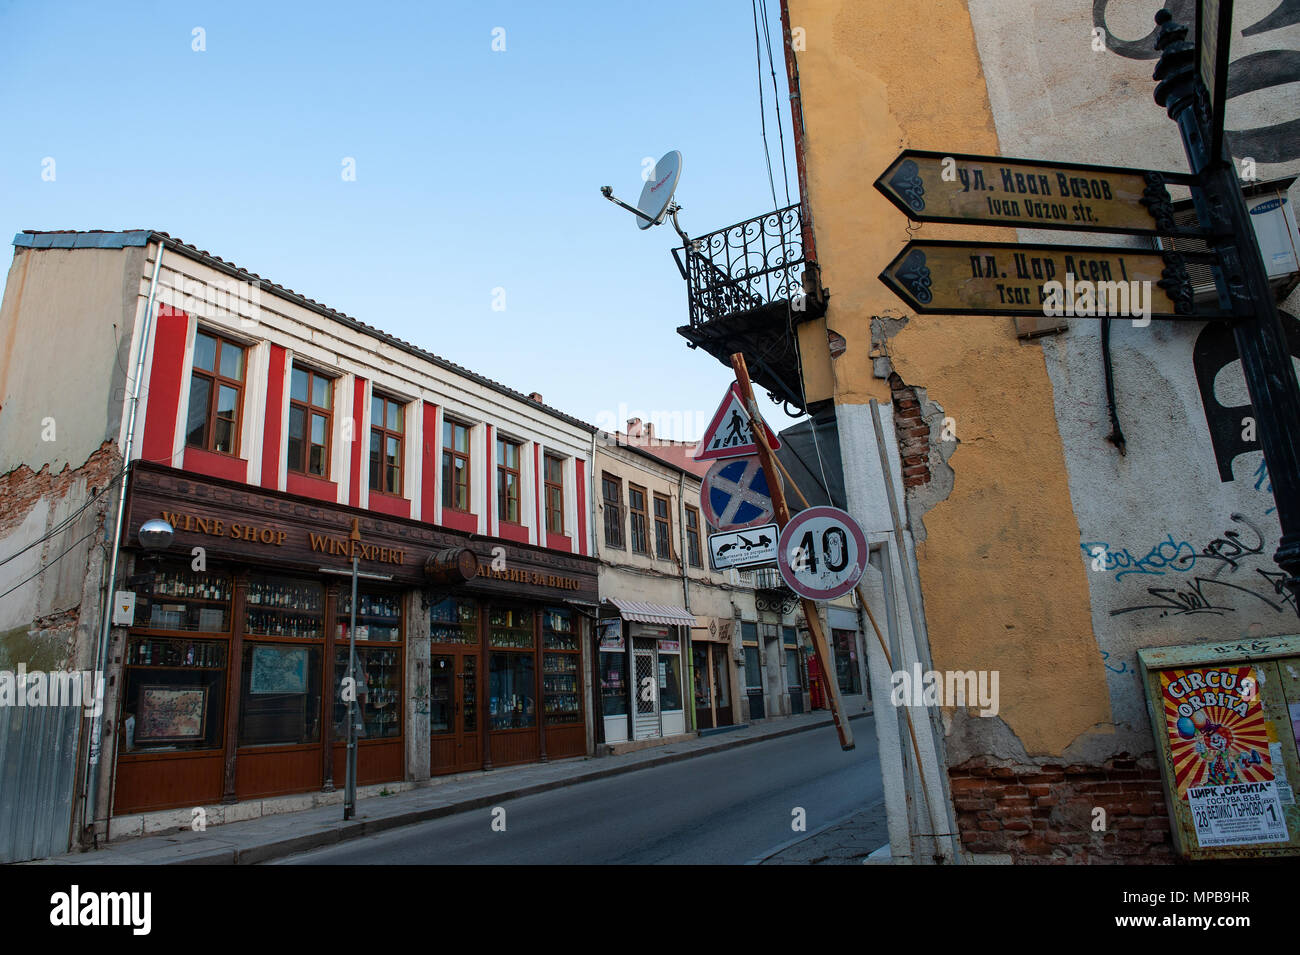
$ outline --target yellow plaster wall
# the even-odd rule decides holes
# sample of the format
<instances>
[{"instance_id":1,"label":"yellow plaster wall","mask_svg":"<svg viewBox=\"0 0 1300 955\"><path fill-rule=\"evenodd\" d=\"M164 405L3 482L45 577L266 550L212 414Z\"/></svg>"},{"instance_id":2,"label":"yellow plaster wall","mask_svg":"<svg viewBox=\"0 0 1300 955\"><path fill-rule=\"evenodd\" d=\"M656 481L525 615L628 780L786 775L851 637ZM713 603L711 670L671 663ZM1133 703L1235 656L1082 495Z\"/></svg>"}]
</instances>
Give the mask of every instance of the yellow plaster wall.
<instances>
[{"instance_id":1,"label":"yellow plaster wall","mask_svg":"<svg viewBox=\"0 0 1300 955\"><path fill-rule=\"evenodd\" d=\"M907 325L887 343L894 367L908 385L920 386L955 419L959 446L949 460L956 476L952 494L924 515L927 537L917 550L934 665L939 669L1000 670L1000 714L1031 755L1059 755L1078 735L1109 724L1111 713L1102 660L1092 633L1088 591L1067 484L1064 454L1053 410L1053 393L1040 346L1019 344L1010 318L911 315ZM856 0L789 0L791 25L804 27L806 50L797 53L806 136L808 187L822 278L831 295L825 324L846 337L849 349L834 365L837 405L890 400L887 383L872 376L870 330L871 316L904 317L904 306L876 277L909 239L906 219L871 186L903 147L997 154L998 143L972 28L964 0L913 0L906 4ZM1008 231L927 225L912 233L920 238L1015 239Z\"/></svg>"}]
</instances>

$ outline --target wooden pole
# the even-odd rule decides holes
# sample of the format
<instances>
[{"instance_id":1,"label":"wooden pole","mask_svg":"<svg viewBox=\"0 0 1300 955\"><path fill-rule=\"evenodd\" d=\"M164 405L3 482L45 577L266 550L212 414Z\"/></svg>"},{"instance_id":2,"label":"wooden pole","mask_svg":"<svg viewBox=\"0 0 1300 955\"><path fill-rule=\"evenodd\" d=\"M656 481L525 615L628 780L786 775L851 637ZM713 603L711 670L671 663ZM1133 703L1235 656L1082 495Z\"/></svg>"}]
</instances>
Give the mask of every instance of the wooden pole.
<instances>
[{"instance_id":1,"label":"wooden pole","mask_svg":"<svg viewBox=\"0 0 1300 955\"><path fill-rule=\"evenodd\" d=\"M790 518L776 459L768 443L766 428L757 408L751 382L743 354L735 353L730 357L750 424L760 463L763 468L772 498L775 517L779 528L784 529ZM837 682L833 677L829 650L814 601L801 597L801 603L817 659L826 684L833 717L843 750L851 750L855 748L851 727L843 715Z\"/></svg>"}]
</instances>

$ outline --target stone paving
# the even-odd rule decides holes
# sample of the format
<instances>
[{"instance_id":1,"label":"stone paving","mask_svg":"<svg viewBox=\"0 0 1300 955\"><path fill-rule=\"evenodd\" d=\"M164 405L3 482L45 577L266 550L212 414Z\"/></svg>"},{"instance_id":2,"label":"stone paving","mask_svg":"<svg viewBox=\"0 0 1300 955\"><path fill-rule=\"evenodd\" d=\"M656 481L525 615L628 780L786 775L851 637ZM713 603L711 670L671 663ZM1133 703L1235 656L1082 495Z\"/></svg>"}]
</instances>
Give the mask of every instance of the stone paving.
<instances>
[{"instance_id":1,"label":"stone paving","mask_svg":"<svg viewBox=\"0 0 1300 955\"><path fill-rule=\"evenodd\" d=\"M869 854L887 844L888 837L884 803L880 801L846 818L830 824L758 861L761 865L861 865Z\"/></svg>"}]
</instances>

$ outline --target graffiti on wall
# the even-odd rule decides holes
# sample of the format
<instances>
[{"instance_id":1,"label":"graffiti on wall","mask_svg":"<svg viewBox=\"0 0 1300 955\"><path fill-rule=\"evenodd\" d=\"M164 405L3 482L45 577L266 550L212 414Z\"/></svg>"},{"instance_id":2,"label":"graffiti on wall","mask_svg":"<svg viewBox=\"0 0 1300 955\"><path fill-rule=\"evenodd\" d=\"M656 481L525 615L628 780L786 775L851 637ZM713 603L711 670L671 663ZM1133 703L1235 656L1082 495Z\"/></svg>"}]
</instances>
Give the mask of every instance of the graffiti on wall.
<instances>
[{"instance_id":1,"label":"graffiti on wall","mask_svg":"<svg viewBox=\"0 0 1300 955\"><path fill-rule=\"evenodd\" d=\"M1274 567L1265 552L1265 538L1259 527L1241 514L1233 513L1227 526L1216 536L1197 547L1187 540L1176 540L1172 534L1135 557L1132 548L1112 548L1107 542L1085 542L1080 545L1092 571L1111 573L1117 582L1130 575L1158 576L1183 575L1176 581L1162 581L1160 586L1149 586L1136 602L1111 609L1111 617L1147 611L1158 612L1160 617L1206 614L1219 615L1245 609L1297 613L1296 597L1284 585L1285 575ZM1253 566L1257 560L1265 566Z\"/></svg>"},{"instance_id":2,"label":"graffiti on wall","mask_svg":"<svg viewBox=\"0 0 1300 955\"><path fill-rule=\"evenodd\" d=\"M1233 99L1259 91L1281 87L1300 81L1300 51L1281 47L1254 52L1233 58L1229 65L1227 95L1227 114L1229 118L1225 134L1234 156L1251 157L1260 163L1282 163L1300 158L1300 118L1254 127L1232 129ZM1159 56L1154 47L1156 32L1154 26L1146 36L1133 38L1116 37L1107 23L1108 8L1119 5L1122 0L1093 0L1093 26L1104 31L1107 47L1111 52L1130 59L1151 60ZM1240 37L1254 37L1273 33L1300 23L1300 0L1280 0L1272 11L1241 30ZM1195 25L1196 0L1166 0L1164 7L1179 21L1191 27ZM1276 37L1277 43L1284 43L1283 34Z\"/></svg>"}]
</instances>

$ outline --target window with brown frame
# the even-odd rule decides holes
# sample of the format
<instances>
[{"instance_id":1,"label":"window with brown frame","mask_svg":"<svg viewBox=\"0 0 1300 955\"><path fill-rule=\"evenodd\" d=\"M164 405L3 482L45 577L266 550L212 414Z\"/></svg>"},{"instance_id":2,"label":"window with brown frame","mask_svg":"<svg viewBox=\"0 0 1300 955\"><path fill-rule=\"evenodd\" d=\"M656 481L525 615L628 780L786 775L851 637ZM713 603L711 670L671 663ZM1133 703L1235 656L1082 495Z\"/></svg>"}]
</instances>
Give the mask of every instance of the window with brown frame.
<instances>
[{"instance_id":1,"label":"window with brown frame","mask_svg":"<svg viewBox=\"0 0 1300 955\"><path fill-rule=\"evenodd\" d=\"M624 546L623 527L622 481L607 472L602 472L602 495L604 515L605 542L607 546L622 549Z\"/></svg>"},{"instance_id":2,"label":"window with brown frame","mask_svg":"<svg viewBox=\"0 0 1300 955\"><path fill-rule=\"evenodd\" d=\"M698 509L688 505L685 509L685 514L688 550L688 560L691 567L702 567L702 557L700 533L700 519Z\"/></svg>"},{"instance_id":3,"label":"window with brown frame","mask_svg":"<svg viewBox=\"0 0 1300 955\"><path fill-rule=\"evenodd\" d=\"M382 493L401 496L402 492L402 476L404 413L403 405L395 399L376 394L372 398L370 456L370 489Z\"/></svg>"},{"instance_id":4,"label":"window with brown frame","mask_svg":"<svg viewBox=\"0 0 1300 955\"><path fill-rule=\"evenodd\" d=\"M451 419L444 419L443 439L442 494L443 507L468 513L470 507L470 426Z\"/></svg>"},{"instance_id":5,"label":"window with brown frame","mask_svg":"<svg viewBox=\"0 0 1300 955\"><path fill-rule=\"evenodd\" d=\"M232 455L238 455L245 368L245 346L213 334L198 330L195 341L186 430L186 445L206 450Z\"/></svg>"},{"instance_id":6,"label":"window with brown frame","mask_svg":"<svg viewBox=\"0 0 1300 955\"><path fill-rule=\"evenodd\" d=\"M629 484L630 542L632 552L648 554L648 531L645 489Z\"/></svg>"},{"instance_id":7,"label":"window with brown frame","mask_svg":"<svg viewBox=\"0 0 1300 955\"><path fill-rule=\"evenodd\" d=\"M498 509L499 521L520 524L520 458L521 444L499 436L497 441Z\"/></svg>"},{"instance_id":8,"label":"window with brown frame","mask_svg":"<svg viewBox=\"0 0 1300 955\"><path fill-rule=\"evenodd\" d=\"M560 535L564 535L564 514L563 459L550 455L544 455L544 464L546 525L547 533Z\"/></svg>"},{"instance_id":9,"label":"window with brown frame","mask_svg":"<svg viewBox=\"0 0 1300 955\"><path fill-rule=\"evenodd\" d=\"M287 466L291 470L328 479L329 475L332 425L332 402L333 380L315 371L295 365L291 373L289 427L287 451Z\"/></svg>"},{"instance_id":10,"label":"window with brown frame","mask_svg":"<svg viewBox=\"0 0 1300 955\"><path fill-rule=\"evenodd\" d=\"M655 494L653 500L654 514L656 558L670 560L673 558L671 519L670 514L670 501L666 496Z\"/></svg>"}]
</instances>

